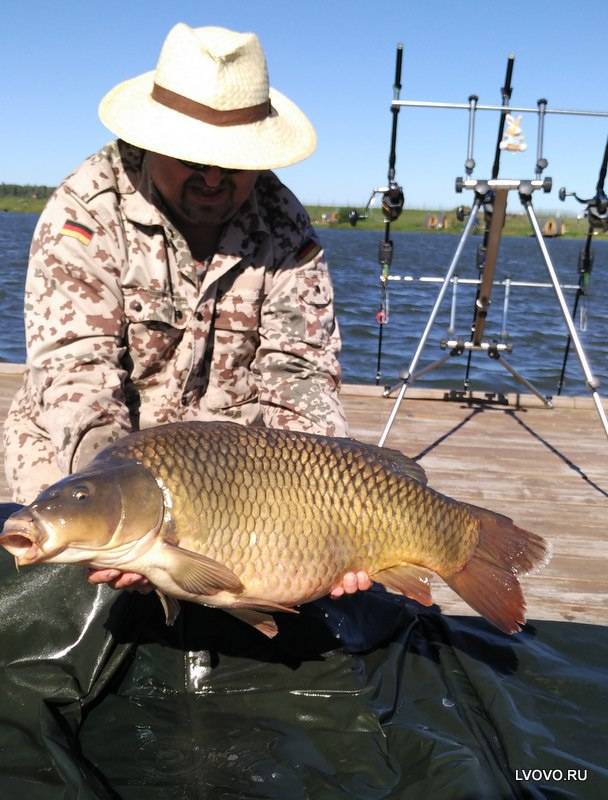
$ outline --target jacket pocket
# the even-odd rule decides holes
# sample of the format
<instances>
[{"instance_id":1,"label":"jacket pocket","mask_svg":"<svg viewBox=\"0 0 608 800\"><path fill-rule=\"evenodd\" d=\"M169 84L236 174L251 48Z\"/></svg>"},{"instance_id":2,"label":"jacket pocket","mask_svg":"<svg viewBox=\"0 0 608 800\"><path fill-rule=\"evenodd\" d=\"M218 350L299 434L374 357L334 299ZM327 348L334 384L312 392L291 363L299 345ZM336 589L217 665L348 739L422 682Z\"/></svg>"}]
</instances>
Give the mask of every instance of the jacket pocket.
<instances>
[{"instance_id":1,"label":"jacket pocket","mask_svg":"<svg viewBox=\"0 0 608 800\"><path fill-rule=\"evenodd\" d=\"M298 307L303 323L303 339L305 343L317 347L326 344L334 329L335 323L333 300L333 291L328 270L308 269L297 275L297 299Z\"/></svg>"},{"instance_id":2,"label":"jacket pocket","mask_svg":"<svg viewBox=\"0 0 608 800\"><path fill-rule=\"evenodd\" d=\"M178 299L172 298L169 294L141 287L123 287L124 309L126 324L126 342L130 359L132 363L130 371L133 380L145 377L161 370L173 356L177 347L182 339L187 322L188 310L185 304Z\"/></svg>"}]
</instances>

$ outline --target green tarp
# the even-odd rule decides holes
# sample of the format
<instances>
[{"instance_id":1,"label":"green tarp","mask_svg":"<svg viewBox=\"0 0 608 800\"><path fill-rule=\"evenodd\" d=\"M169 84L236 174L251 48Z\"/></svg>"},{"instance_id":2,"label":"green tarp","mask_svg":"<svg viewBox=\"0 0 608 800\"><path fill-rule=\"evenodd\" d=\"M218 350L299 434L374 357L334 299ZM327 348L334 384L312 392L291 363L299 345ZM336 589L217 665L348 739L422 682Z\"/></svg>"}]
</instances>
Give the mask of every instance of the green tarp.
<instances>
[{"instance_id":1,"label":"green tarp","mask_svg":"<svg viewBox=\"0 0 608 800\"><path fill-rule=\"evenodd\" d=\"M534 621L517 637L506 637L479 618L450 618L378 591L367 600L346 598L333 607L347 618L391 615L399 623L396 633L368 653L345 653L318 606L306 608L301 616L280 615L280 635L272 642L220 611L185 604L174 628L166 628L157 598L88 585L80 567L38 566L16 572L13 561L3 550L0 556L0 800L38 800L106 798L172 800L275 798L282 800L385 800L501 800L505 798L608 798L608 627Z\"/></svg>"}]
</instances>

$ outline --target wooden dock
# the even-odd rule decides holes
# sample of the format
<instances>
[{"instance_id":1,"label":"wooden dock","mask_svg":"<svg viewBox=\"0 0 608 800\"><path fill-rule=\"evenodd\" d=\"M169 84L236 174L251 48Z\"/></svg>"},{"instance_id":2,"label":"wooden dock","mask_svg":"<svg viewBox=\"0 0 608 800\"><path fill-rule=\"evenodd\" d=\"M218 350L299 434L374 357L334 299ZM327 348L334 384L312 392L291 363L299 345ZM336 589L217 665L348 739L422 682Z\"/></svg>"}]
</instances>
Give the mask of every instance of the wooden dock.
<instances>
[{"instance_id":1,"label":"wooden dock","mask_svg":"<svg viewBox=\"0 0 608 800\"><path fill-rule=\"evenodd\" d=\"M523 578L528 604L528 618L608 625L608 442L590 397L557 397L554 409L545 409L534 396L507 395L506 402L487 402L484 396L447 401L445 392L410 388L386 444L417 460L426 469L431 486L456 498L487 507L512 517L520 526L534 531L551 540L554 554L550 564L538 574ZM393 405L393 398L383 398L381 388L368 386L344 386L342 395L353 437L368 442L377 443ZM0 423L4 420L11 399L19 383L21 366L0 364ZM447 613L471 613L470 609L438 579L433 590L435 600ZM10 500L4 474L0 466L0 503Z\"/></svg>"}]
</instances>

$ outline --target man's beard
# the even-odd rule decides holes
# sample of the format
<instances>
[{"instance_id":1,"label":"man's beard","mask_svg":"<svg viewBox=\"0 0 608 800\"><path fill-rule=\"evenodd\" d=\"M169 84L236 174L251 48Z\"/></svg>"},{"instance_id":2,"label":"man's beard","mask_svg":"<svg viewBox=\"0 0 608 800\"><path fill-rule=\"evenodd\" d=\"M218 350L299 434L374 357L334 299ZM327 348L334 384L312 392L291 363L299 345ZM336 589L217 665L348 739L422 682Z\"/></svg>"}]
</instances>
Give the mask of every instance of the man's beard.
<instances>
[{"instance_id":1,"label":"man's beard","mask_svg":"<svg viewBox=\"0 0 608 800\"><path fill-rule=\"evenodd\" d=\"M219 187L209 188L201 177L193 175L184 182L180 198L179 206L175 211L188 223L220 225L229 220L237 212L234 202L235 187L229 177L223 177ZM196 202L199 196L203 202ZM210 198L210 202L205 202L206 197ZM212 200L217 195L217 201Z\"/></svg>"}]
</instances>

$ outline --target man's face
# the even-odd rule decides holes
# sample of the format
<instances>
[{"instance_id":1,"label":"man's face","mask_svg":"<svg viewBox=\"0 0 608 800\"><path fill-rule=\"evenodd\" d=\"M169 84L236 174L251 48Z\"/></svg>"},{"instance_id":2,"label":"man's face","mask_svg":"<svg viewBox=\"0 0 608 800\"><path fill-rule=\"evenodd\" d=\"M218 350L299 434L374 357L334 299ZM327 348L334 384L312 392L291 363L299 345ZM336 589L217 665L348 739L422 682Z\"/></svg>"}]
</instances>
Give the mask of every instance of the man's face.
<instances>
[{"instance_id":1,"label":"man's face","mask_svg":"<svg viewBox=\"0 0 608 800\"><path fill-rule=\"evenodd\" d=\"M225 170L215 166L207 166L201 171L197 171L179 160L155 153L147 152L147 163L153 183L163 199L177 227L182 223L189 225L197 224L215 226L222 225L233 217L252 192L259 172L246 170L238 171Z\"/></svg>"}]
</instances>

